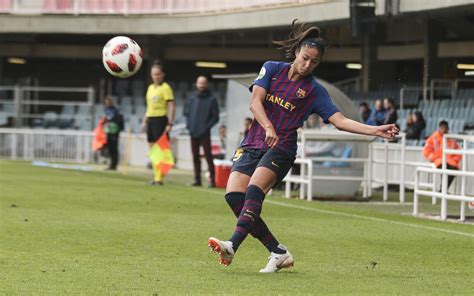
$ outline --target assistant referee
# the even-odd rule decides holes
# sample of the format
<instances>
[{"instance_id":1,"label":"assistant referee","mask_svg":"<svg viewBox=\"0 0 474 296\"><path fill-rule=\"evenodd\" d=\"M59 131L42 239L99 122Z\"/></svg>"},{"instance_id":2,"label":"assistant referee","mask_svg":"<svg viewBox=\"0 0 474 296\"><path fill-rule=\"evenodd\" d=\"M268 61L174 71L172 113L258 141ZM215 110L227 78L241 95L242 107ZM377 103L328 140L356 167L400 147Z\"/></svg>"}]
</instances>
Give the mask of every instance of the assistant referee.
<instances>
[{"instance_id":1,"label":"assistant referee","mask_svg":"<svg viewBox=\"0 0 474 296\"><path fill-rule=\"evenodd\" d=\"M146 112L142 122L141 130L147 134L147 141L150 147L161 137L163 133L168 133L171 129L174 121L175 113L175 108L173 91L169 84L164 81L165 75L165 70L161 62L155 61L151 68L151 76L153 83L149 85L146 95ZM154 177L150 184L151 185L163 185L163 175L160 170L153 167Z\"/></svg>"}]
</instances>

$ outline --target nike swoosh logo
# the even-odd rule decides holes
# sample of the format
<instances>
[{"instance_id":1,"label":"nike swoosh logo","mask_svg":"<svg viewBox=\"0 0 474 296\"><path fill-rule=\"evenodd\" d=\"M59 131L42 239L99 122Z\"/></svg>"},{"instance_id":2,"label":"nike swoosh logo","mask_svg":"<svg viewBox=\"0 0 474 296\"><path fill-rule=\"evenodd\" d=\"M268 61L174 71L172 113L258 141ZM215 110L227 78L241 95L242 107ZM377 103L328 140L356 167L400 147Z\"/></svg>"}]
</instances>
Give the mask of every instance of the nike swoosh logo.
<instances>
[{"instance_id":1,"label":"nike swoosh logo","mask_svg":"<svg viewBox=\"0 0 474 296\"><path fill-rule=\"evenodd\" d=\"M279 168L279 165L277 164L273 161L271 161L271 164Z\"/></svg>"},{"instance_id":2,"label":"nike swoosh logo","mask_svg":"<svg viewBox=\"0 0 474 296\"><path fill-rule=\"evenodd\" d=\"M272 78L272 80L277 80L277 78Z\"/></svg>"}]
</instances>

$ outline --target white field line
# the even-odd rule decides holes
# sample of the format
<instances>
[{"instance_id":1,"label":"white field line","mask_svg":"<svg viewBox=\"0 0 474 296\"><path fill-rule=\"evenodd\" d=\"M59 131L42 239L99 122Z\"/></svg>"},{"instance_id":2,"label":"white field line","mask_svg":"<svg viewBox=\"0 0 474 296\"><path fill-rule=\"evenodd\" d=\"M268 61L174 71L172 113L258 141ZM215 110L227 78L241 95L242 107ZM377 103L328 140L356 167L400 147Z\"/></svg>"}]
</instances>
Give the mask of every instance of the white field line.
<instances>
[{"instance_id":1,"label":"white field line","mask_svg":"<svg viewBox=\"0 0 474 296\"><path fill-rule=\"evenodd\" d=\"M277 201L270 200L266 200L265 203L284 207L327 214L330 215L342 216L357 219L373 221L378 222L409 227L434 231L447 233L451 234L464 236L474 238L474 234L459 231L455 231L446 229L429 226L415 224L413 223L393 221L391 220L373 217L364 216L360 215L334 211L318 209L310 207L299 206ZM222 196L225 194L222 192L218 192L209 190L201 189L193 189L195 190Z\"/></svg>"}]
</instances>

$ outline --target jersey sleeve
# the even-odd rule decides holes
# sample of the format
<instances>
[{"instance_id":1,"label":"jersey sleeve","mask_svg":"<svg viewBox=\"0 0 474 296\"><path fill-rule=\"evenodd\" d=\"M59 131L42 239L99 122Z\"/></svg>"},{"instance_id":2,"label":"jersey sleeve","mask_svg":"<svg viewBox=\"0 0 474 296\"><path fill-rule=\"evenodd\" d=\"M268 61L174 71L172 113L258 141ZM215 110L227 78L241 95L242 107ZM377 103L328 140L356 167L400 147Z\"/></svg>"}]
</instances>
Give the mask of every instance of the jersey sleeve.
<instances>
[{"instance_id":1,"label":"jersey sleeve","mask_svg":"<svg viewBox=\"0 0 474 296\"><path fill-rule=\"evenodd\" d=\"M322 85L318 85L315 91L316 100L313 105L312 112L320 116L326 124L329 123L328 119L335 113L340 111L334 104L327 91Z\"/></svg>"},{"instance_id":2,"label":"jersey sleeve","mask_svg":"<svg viewBox=\"0 0 474 296\"><path fill-rule=\"evenodd\" d=\"M166 101L173 101L174 99L173 91L171 87L168 84L166 88L164 88L163 92L165 102Z\"/></svg>"},{"instance_id":3,"label":"jersey sleeve","mask_svg":"<svg viewBox=\"0 0 474 296\"><path fill-rule=\"evenodd\" d=\"M277 63L270 61L266 61L263 65L257 77L250 86L249 88L250 92L252 92L253 86L257 85L263 88L268 91L270 87L271 80L273 76L277 71L278 65Z\"/></svg>"}]
</instances>

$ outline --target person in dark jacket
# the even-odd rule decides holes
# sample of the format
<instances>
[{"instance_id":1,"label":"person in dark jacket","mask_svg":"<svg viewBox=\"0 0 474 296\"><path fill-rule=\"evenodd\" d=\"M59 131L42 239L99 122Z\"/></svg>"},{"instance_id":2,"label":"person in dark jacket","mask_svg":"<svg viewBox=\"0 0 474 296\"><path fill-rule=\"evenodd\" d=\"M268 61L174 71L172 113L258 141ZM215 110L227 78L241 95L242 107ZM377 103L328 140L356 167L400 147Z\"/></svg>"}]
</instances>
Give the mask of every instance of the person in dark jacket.
<instances>
[{"instance_id":1,"label":"person in dark jacket","mask_svg":"<svg viewBox=\"0 0 474 296\"><path fill-rule=\"evenodd\" d=\"M215 174L212 154L211 149L210 129L219 121L219 109L217 99L212 95L208 89L208 79L204 76L199 76L196 81L196 92L190 97L184 112L187 122L187 128L191 137L191 147L193 156L194 172L194 182L191 186L201 186L201 164L199 152L201 146L203 147L204 153L208 166L210 174L210 187L215 187Z\"/></svg>"},{"instance_id":2,"label":"person in dark jacket","mask_svg":"<svg viewBox=\"0 0 474 296\"><path fill-rule=\"evenodd\" d=\"M406 134L406 139L422 140L423 136L422 134L426 127L426 124L422 114L420 111L416 111L411 115L413 124L411 125L410 129L407 129Z\"/></svg>"},{"instance_id":3,"label":"person in dark jacket","mask_svg":"<svg viewBox=\"0 0 474 296\"><path fill-rule=\"evenodd\" d=\"M361 117L363 123L366 124L367 124L368 121L371 114L371 111L367 103L365 102L361 102L359 105L359 113Z\"/></svg>"},{"instance_id":4,"label":"person in dark jacket","mask_svg":"<svg viewBox=\"0 0 474 296\"><path fill-rule=\"evenodd\" d=\"M389 124L396 124L397 120L398 120L398 116L397 112L395 108L394 100L390 98L385 98L384 101L384 106L386 110L385 116L384 117L384 121L383 123L384 125Z\"/></svg>"},{"instance_id":5,"label":"person in dark jacket","mask_svg":"<svg viewBox=\"0 0 474 296\"><path fill-rule=\"evenodd\" d=\"M115 107L111 98L112 97L106 97L104 100L104 114L103 119L105 122L105 126L104 130L107 136L107 147L109 154L110 158L110 162L109 166L106 170L116 170L117 168L119 157L119 152L118 148L119 142L120 132L123 128L124 123L123 116L120 112L117 107Z\"/></svg>"}]
</instances>

